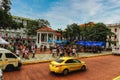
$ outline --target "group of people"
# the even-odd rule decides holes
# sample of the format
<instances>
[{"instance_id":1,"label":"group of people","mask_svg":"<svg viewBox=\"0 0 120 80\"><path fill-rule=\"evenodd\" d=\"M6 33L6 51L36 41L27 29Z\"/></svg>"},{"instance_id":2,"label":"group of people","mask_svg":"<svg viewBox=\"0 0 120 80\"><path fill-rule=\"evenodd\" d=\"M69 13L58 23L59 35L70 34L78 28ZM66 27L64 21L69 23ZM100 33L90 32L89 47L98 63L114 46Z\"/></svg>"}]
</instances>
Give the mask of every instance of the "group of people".
<instances>
[{"instance_id":1,"label":"group of people","mask_svg":"<svg viewBox=\"0 0 120 80\"><path fill-rule=\"evenodd\" d=\"M30 54L32 54L32 58L35 58L35 55L37 47L34 41L30 40L26 41L26 43L22 41L24 40L20 39L17 39L15 42L13 41L6 45L0 45L0 47L7 49L14 53L18 56L22 58L29 59Z\"/></svg>"},{"instance_id":2,"label":"group of people","mask_svg":"<svg viewBox=\"0 0 120 80\"><path fill-rule=\"evenodd\" d=\"M53 57L57 56L61 57L66 56L77 56L78 55L75 47L68 47L70 46L66 47L54 46L55 47L50 47L50 50Z\"/></svg>"}]
</instances>

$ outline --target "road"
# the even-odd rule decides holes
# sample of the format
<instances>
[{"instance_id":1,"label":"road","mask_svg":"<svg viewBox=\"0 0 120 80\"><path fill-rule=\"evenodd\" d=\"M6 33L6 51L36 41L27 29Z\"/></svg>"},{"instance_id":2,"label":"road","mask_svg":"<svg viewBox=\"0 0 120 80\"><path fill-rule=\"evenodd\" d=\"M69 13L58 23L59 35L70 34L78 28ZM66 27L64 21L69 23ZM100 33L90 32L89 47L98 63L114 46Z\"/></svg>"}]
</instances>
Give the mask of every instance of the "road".
<instances>
[{"instance_id":1,"label":"road","mask_svg":"<svg viewBox=\"0 0 120 80\"><path fill-rule=\"evenodd\" d=\"M103 56L88 58L86 58L80 59L86 62L87 64L87 71L83 72L79 71L70 73L70 74L66 76L55 74L51 74L49 71L49 63L43 63L28 65L23 65L21 70L19 71L8 72L4 72L4 80L111 80L115 77L119 75L120 75L120 56L108 55L110 56Z\"/></svg>"}]
</instances>

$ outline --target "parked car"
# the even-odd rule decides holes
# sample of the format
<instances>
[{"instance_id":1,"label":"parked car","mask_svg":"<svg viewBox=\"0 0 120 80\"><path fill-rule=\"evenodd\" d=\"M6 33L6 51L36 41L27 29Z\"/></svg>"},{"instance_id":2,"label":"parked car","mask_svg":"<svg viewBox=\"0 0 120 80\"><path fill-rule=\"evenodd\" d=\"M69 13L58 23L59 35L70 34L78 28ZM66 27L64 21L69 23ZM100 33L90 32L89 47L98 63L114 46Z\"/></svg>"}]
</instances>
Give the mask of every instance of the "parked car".
<instances>
[{"instance_id":1,"label":"parked car","mask_svg":"<svg viewBox=\"0 0 120 80\"><path fill-rule=\"evenodd\" d=\"M20 69L22 65L20 58L21 57L19 57L10 51L6 49L2 48L0 48L0 69L8 71L11 71L16 69Z\"/></svg>"},{"instance_id":2,"label":"parked car","mask_svg":"<svg viewBox=\"0 0 120 80\"><path fill-rule=\"evenodd\" d=\"M120 55L120 47L116 47L116 46L112 48L112 54L116 55Z\"/></svg>"},{"instance_id":3,"label":"parked car","mask_svg":"<svg viewBox=\"0 0 120 80\"><path fill-rule=\"evenodd\" d=\"M79 70L85 71L86 69L86 63L83 61L78 60L77 58L71 57L62 57L54 61L50 62L49 68L51 72L57 73L61 73L65 75L67 75L69 72Z\"/></svg>"},{"instance_id":4,"label":"parked car","mask_svg":"<svg viewBox=\"0 0 120 80\"><path fill-rule=\"evenodd\" d=\"M0 80L3 80L3 73L1 69L0 70Z\"/></svg>"}]
</instances>

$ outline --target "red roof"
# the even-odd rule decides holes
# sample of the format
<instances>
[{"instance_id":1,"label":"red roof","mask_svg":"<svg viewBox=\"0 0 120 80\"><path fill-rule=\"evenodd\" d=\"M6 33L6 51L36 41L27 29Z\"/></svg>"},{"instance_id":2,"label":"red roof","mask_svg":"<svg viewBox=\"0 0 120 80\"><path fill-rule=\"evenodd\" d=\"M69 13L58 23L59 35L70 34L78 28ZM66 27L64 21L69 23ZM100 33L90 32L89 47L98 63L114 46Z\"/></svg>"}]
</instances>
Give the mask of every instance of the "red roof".
<instances>
[{"instance_id":1,"label":"red roof","mask_svg":"<svg viewBox=\"0 0 120 80\"><path fill-rule=\"evenodd\" d=\"M59 33L47 26L45 26L37 30L37 32L55 32L56 37L57 36L61 36L61 34Z\"/></svg>"},{"instance_id":2,"label":"red roof","mask_svg":"<svg viewBox=\"0 0 120 80\"><path fill-rule=\"evenodd\" d=\"M56 31L47 26L45 26L37 30L37 32L54 32Z\"/></svg>"},{"instance_id":3,"label":"red roof","mask_svg":"<svg viewBox=\"0 0 120 80\"><path fill-rule=\"evenodd\" d=\"M61 34L57 32L54 34L57 36L61 36Z\"/></svg>"}]
</instances>

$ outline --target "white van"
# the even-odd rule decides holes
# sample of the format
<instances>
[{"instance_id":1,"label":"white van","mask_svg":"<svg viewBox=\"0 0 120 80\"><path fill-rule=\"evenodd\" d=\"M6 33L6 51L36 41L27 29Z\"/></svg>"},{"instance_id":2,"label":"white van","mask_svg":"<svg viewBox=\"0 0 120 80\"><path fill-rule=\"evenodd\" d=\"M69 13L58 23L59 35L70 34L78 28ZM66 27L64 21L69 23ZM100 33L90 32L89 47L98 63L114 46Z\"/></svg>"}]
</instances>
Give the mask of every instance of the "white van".
<instances>
[{"instance_id":1,"label":"white van","mask_svg":"<svg viewBox=\"0 0 120 80\"><path fill-rule=\"evenodd\" d=\"M3 48L0 48L0 69L8 71L11 71L15 69L20 69L22 65L20 58L21 57L16 56L15 54L8 50Z\"/></svg>"},{"instance_id":2,"label":"white van","mask_svg":"<svg viewBox=\"0 0 120 80\"><path fill-rule=\"evenodd\" d=\"M1 69L0 70L0 80L3 80L3 73Z\"/></svg>"},{"instance_id":3,"label":"white van","mask_svg":"<svg viewBox=\"0 0 120 80\"><path fill-rule=\"evenodd\" d=\"M115 46L115 47L112 48L112 54L116 55L120 55L120 47Z\"/></svg>"}]
</instances>

